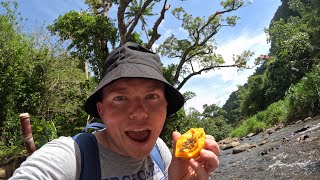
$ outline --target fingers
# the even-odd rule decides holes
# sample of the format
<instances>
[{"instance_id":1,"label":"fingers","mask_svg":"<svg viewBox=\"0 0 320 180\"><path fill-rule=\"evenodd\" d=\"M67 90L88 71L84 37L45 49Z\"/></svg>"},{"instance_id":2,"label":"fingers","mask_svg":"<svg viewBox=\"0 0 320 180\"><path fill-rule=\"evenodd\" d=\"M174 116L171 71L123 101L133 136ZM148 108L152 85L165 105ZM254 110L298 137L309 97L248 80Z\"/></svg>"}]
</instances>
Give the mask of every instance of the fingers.
<instances>
[{"instance_id":1,"label":"fingers","mask_svg":"<svg viewBox=\"0 0 320 180\"><path fill-rule=\"evenodd\" d=\"M181 135L179 132L175 131L172 133L173 143L173 154L175 155L173 155L175 158L176 144L177 141Z\"/></svg>"},{"instance_id":2,"label":"fingers","mask_svg":"<svg viewBox=\"0 0 320 180\"><path fill-rule=\"evenodd\" d=\"M199 180L208 180L209 174L203 166L203 164L202 163L197 161L192 158L189 161L189 165L192 167L196 174L196 179Z\"/></svg>"},{"instance_id":3,"label":"fingers","mask_svg":"<svg viewBox=\"0 0 320 180\"><path fill-rule=\"evenodd\" d=\"M220 153L220 151L219 146L217 142L211 139L208 139L208 137L205 141L205 147L203 147L207 150L211 151L216 155L218 156Z\"/></svg>"},{"instance_id":4,"label":"fingers","mask_svg":"<svg viewBox=\"0 0 320 180\"><path fill-rule=\"evenodd\" d=\"M219 160L216 154L211 151L203 149L200 152L200 156L199 161L202 162L203 162L203 166L208 174L209 174L215 170L217 167L218 169L219 164Z\"/></svg>"},{"instance_id":5,"label":"fingers","mask_svg":"<svg viewBox=\"0 0 320 180\"><path fill-rule=\"evenodd\" d=\"M205 141L205 147L200 152L200 156L195 160L200 164L201 164L202 169L204 169L208 176L211 172L212 172L218 167L219 163L219 161L218 156L220 152L219 147L216 141L215 141L211 138L207 136L207 138ZM195 166L196 169L199 166ZM195 169L194 169L195 171L197 170ZM201 172L200 170L199 173Z\"/></svg>"}]
</instances>

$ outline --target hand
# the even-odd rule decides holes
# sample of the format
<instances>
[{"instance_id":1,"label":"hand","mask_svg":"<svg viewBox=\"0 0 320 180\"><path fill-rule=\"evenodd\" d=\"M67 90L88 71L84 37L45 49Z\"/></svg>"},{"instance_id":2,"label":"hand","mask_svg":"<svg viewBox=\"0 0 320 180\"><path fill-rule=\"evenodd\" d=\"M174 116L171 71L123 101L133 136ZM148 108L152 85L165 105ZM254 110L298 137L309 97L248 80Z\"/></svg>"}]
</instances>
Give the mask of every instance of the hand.
<instances>
[{"instance_id":1,"label":"hand","mask_svg":"<svg viewBox=\"0 0 320 180\"><path fill-rule=\"evenodd\" d=\"M172 160L169 168L168 177L169 180L190 180L188 179L197 180L208 180L210 173L214 171L218 167L219 163L218 157L219 153L219 147L212 136L208 135L206 137L205 143L205 147L200 152L200 156L195 159L192 158L188 160L176 157L175 156L176 143L178 139L181 135L179 132L173 132L172 136L173 138L173 148L174 148Z\"/></svg>"}]
</instances>

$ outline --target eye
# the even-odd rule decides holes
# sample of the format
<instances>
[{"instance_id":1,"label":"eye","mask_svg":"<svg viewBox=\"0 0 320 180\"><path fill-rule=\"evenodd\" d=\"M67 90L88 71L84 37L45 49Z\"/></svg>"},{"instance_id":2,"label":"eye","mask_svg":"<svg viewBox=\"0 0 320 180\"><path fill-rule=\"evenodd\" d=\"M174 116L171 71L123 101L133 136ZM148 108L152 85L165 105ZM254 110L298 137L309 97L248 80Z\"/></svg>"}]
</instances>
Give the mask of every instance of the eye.
<instances>
[{"instance_id":1,"label":"eye","mask_svg":"<svg viewBox=\"0 0 320 180\"><path fill-rule=\"evenodd\" d=\"M159 95L155 94L148 94L146 97L146 99L158 99L159 97Z\"/></svg>"},{"instance_id":2,"label":"eye","mask_svg":"<svg viewBox=\"0 0 320 180\"><path fill-rule=\"evenodd\" d=\"M112 99L115 101L122 101L126 100L125 96L117 96Z\"/></svg>"}]
</instances>

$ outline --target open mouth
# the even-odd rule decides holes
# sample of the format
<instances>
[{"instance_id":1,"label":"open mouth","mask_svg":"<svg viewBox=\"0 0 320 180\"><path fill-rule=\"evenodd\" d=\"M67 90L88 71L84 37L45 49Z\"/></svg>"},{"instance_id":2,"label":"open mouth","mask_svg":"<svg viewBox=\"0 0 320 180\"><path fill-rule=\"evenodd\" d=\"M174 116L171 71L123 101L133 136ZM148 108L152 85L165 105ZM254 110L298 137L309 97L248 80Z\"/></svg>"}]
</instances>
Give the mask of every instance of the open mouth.
<instances>
[{"instance_id":1,"label":"open mouth","mask_svg":"<svg viewBox=\"0 0 320 180\"><path fill-rule=\"evenodd\" d=\"M148 140L151 132L151 130L143 129L139 130L136 130L126 131L127 136L131 139L137 142L144 142Z\"/></svg>"}]
</instances>

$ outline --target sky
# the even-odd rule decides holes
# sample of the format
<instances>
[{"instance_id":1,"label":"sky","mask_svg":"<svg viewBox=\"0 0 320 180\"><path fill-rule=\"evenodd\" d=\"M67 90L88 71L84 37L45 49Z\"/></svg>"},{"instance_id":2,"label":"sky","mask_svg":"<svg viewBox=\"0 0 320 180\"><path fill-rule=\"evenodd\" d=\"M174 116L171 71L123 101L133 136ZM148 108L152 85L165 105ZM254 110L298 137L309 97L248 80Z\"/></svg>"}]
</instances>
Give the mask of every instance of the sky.
<instances>
[{"instance_id":1,"label":"sky","mask_svg":"<svg viewBox=\"0 0 320 180\"><path fill-rule=\"evenodd\" d=\"M232 55L240 54L245 50L249 50L255 53L253 57L249 62L249 65L253 65L254 58L262 54L268 54L270 45L267 41L267 36L264 31L269 25L278 7L281 3L281 0L249 0L251 4L236 11L229 15L236 15L240 17L235 27L226 27L220 30L214 38L216 43L217 48L216 52L222 55L227 65L232 63ZM196 97L186 102L185 106L186 110L192 107L201 112L203 104L215 104L222 107L232 92L237 90L238 85L242 85L247 82L247 78L254 73L255 69L239 71L235 68L222 68L222 69L211 71L191 78L182 88L181 92L191 91L196 93ZM30 32L36 31L40 27L52 24L57 17L73 10L78 11L88 9L83 0L18 0L18 10L23 18L28 18L24 25L25 31ZM206 18L218 10L223 10L218 0L188 0L183 2L176 0L168 0L171 10L176 7L182 7L194 17L198 16ZM159 31L161 35L160 39L155 43L154 47L159 46L166 38L172 34L179 38L186 38L187 32L180 27L181 23L174 18L170 13L166 13L166 17L159 27ZM177 62L177 60L162 57L162 61L165 65ZM115 17L116 12L116 8L112 8L109 13L111 17ZM151 24L155 21L149 20Z\"/></svg>"}]
</instances>

